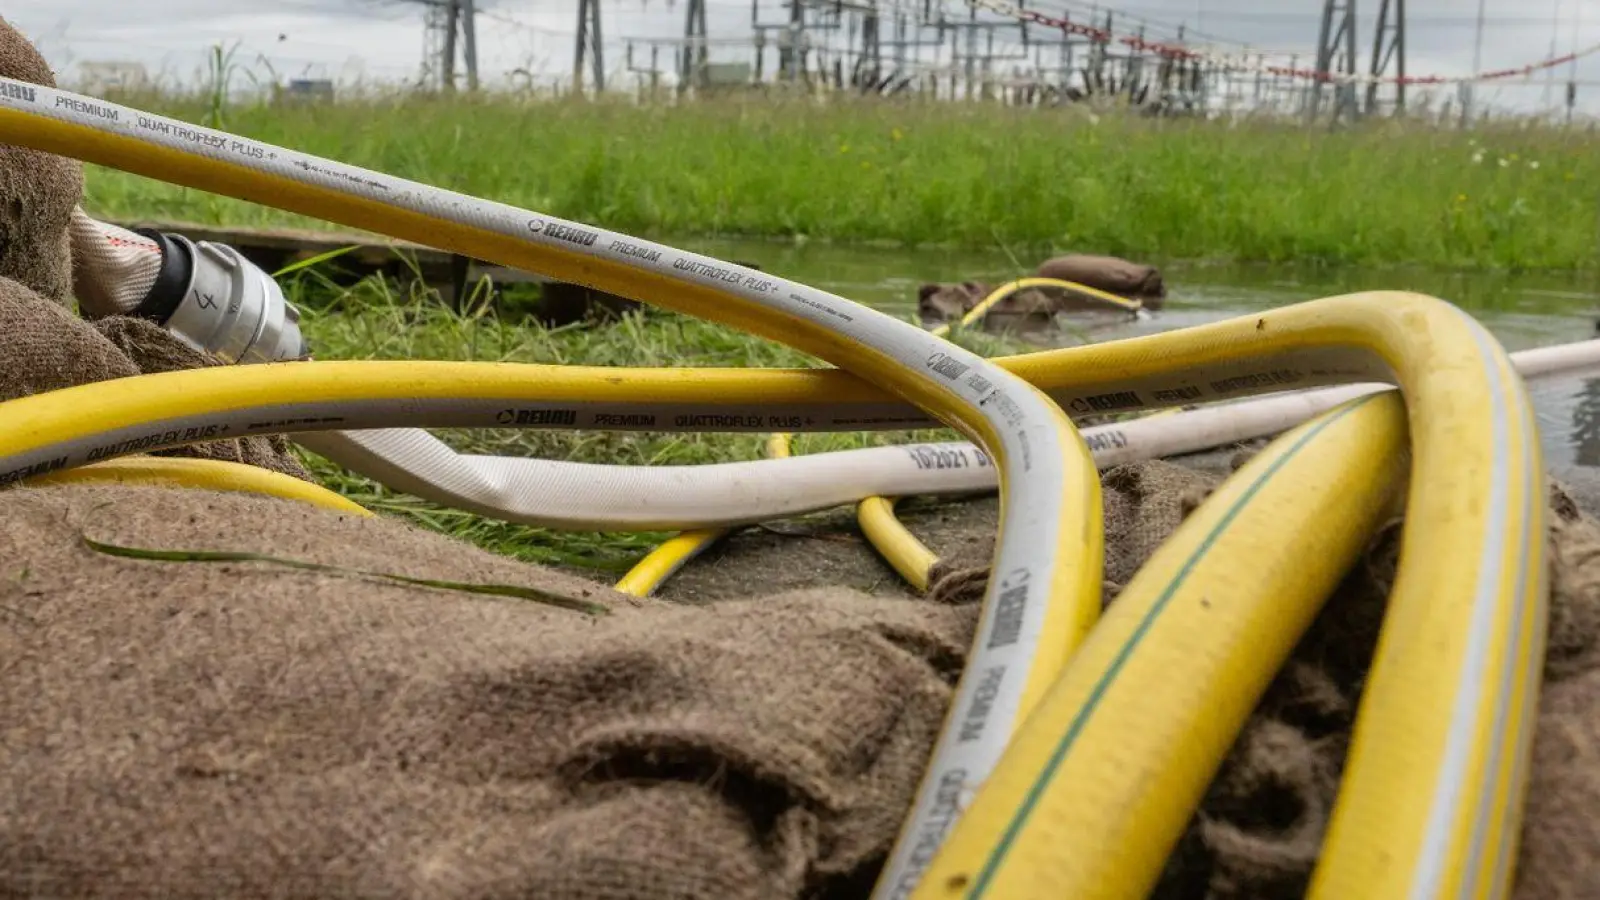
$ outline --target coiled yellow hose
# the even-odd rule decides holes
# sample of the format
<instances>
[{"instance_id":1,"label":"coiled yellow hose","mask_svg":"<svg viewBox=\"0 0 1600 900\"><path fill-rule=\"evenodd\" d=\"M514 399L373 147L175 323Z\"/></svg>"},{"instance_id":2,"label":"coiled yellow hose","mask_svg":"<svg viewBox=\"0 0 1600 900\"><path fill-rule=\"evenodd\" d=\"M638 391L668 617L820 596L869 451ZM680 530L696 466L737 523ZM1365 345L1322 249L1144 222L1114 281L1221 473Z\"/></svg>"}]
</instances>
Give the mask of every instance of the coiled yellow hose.
<instances>
[{"instance_id":1,"label":"coiled yellow hose","mask_svg":"<svg viewBox=\"0 0 1600 900\"><path fill-rule=\"evenodd\" d=\"M0 404L0 485L118 455L229 435L390 426L492 426L516 422L518 403L558 401L577 409L788 409L797 428L901 428L920 419L907 400L972 433L1004 468L1001 540L975 643L923 785L879 885L879 896L984 894L1003 878L1007 897L1058 896L1092 889L1043 848L1076 834L1068 798L1088 789L1100 773L1062 782L1053 767L1064 746L1091 754L1104 737L1072 738L1071 681L1050 687L1098 615L1101 540L1097 473L1071 423L1007 374L1053 388L1065 409L1081 414L1158 406L1316 384L1392 377L1404 391L1413 450L1400 568L1360 711L1344 783L1312 888L1317 898L1502 896L1514 858L1546 620L1543 466L1528 397L1498 344L1465 313L1428 297L1381 292L1318 301L1179 332L1017 357L998 367L949 345L936 349L856 305L795 285L673 251L104 104L124 117L110 122L77 113L66 93L0 79L0 139L430 244L694 313L794 345L851 368L844 371L637 370L426 362L298 363L155 374L77 387ZM972 791L1003 797L1022 783L1031 802L998 816L1003 801L984 801L985 815L960 815ZM1102 871L1113 883L1147 877L1147 860L1128 856ZM1270 647L1243 645L1235 672L1271 667ZM1260 564L1262 551L1213 552L1218 570ZM1231 602L1253 609L1270 585L1249 581ZM1374 480L1386 462L1365 451L1347 464ZM998 747L1026 719L1026 736L993 769ZM1046 696L1063 716L1033 714ZM1162 720L1183 714L1163 698Z\"/></svg>"}]
</instances>

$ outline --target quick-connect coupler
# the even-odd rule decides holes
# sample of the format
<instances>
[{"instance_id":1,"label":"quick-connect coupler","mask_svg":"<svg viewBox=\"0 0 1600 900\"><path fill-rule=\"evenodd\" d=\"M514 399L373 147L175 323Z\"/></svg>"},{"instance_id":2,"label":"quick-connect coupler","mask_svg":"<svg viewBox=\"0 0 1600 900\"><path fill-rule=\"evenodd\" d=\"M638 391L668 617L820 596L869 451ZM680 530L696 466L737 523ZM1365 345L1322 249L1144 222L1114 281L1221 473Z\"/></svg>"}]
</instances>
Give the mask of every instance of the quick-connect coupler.
<instances>
[{"instance_id":1,"label":"quick-connect coupler","mask_svg":"<svg viewBox=\"0 0 1600 900\"><path fill-rule=\"evenodd\" d=\"M194 242L182 236L149 229L134 230L160 248L161 264L147 295L127 314L152 320L190 344L229 363L269 362L307 357L310 351L299 329L299 312L283 295L279 286L271 277L231 246L203 241Z\"/></svg>"}]
</instances>

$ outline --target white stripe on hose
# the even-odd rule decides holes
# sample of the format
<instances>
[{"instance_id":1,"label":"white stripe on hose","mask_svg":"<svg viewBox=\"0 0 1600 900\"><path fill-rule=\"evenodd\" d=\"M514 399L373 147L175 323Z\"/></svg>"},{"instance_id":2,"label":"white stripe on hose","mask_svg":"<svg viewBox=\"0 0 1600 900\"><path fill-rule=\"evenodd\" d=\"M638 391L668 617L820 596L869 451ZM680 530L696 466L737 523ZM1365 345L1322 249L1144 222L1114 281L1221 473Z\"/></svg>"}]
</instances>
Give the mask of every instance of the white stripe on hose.
<instances>
[{"instance_id":1,"label":"white stripe on hose","mask_svg":"<svg viewBox=\"0 0 1600 900\"><path fill-rule=\"evenodd\" d=\"M1477 894L1481 855L1492 810L1503 749L1507 739L1506 728L1524 624L1523 581L1528 565L1529 529L1524 525L1518 545L1517 581L1517 601L1511 619L1498 692L1494 698L1489 737L1489 745L1482 775L1484 782L1471 823L1463 884L1457 896L1473 897ZM1492 393L1495 398L1497 422L1505 407L1508 384L1488 345L1492 340L1479 328L1473 328L1474 339L1492 374ZM1491 606L1484 625L1485 655L1490 651L1495 619ZM1532 457L1533 448L1525 448L1521 479L1525 488L1530 487L1531 475L1527 459ZM1510 424L1507 416L1507 440L1508 444ZM1494 594L1498 597L1498 584Z\"/></svg>"},{"instance_id":2,"label":"white stripe on hose","mask_svg":"<svg viewBox=\"0 0 1600 900\"><path fill-rule=\"evenodd\" d=\"M1492 345L1479 324L1463 312L1491 384L1490 396L1492 445L1488 507L1490 514L1482 541L1465 658L1460 672L1430 814L1428 818L1411 893L1416 900L1434 897L1445 873L1451 847L1452 826L1462 801L1461 788L1471 781L1466 775L1482 721L1484 679L1488 669L1502 569L1501 555L1508 530L1509 458L1510 424L1506 407L1505 384L1493 355ZM1492 784L1473 809L1472 839L1475 843L1490 811L1484 808L1493 796L1492 767L1486 766L1485 775ZM1510 690L1506 683L1512 670L1508 665L1499 677L1502 698ZM1490 735L1490 756L1498 754L1499 735ZM1495 713L1498 725L1503 712L1497 700ZM1470 856L1467 861L1469 872L1475 867ZM1471 885L1470 873L1463 885Z\"/></svg>"},{"instance_id":3,"label":"white stripe on hose","mask_svg":"<svg viewBox=\"0 0 1600 900\"><path fill-rule=\"evenodd\" d=\"M887 315L797 283L663 245L437 189L115 105L62 91L4 78L12 90L0 92L0 104L98 131L111 131L179 153L232 164L478 228L560 252L585 256L730 294L779 314L812 322L827 331L853 339L869 352L898 362L906 375L961 403L991 425L1008 472L1000 531L992 562L998 571L1020 571L1041 588L1024 604L1022 634L1000 653L988 649L986 635L993 625L999 580L985 590L984 612L968 663L968 672L1000 667L1017 670L1018 677L1005 678L975 741L952 742L947 731L960 723L948 722L914 808L928 810L940 771L957 763L982 777L990 771L1014 729L1022 689L1027 686L1048 603L1044 592L1056 568L1055 550L1062 540L1066 448L1057 432L1059 411L1018 378L978 356ZM933 370L935 353L968 366L953 379ZM978 688L978 679L962 676L955 701L965 703ZM589 242L581 244L549 236L549 228L576 229ZM144 133L133 126L137 121L166 125L165 133ZM115 112L116 121L76 111L74 106ZM194 146L176 135L197 135L216 146ZM693 272L696 265L740 279L736 286L722 276ZM892 857L885 874L895 879L896 858ZM921 830L914 817L906 826L906 834ZM613 242L632 248L631 252L611 251ZM957 381L970 372L983 380ZM653 260L641 259L640 252L657 254Z\"/></svg>"},{"instance_id":4,"label":"white stripe on hose","mask_svg":"<svg viewBox=\"0 0 1600 900\"><path fill-rule=\"evenodd\" d=\"M1532 611L1526 609L1529 598L1520 596L1517 609L1519 628L1525 616L1531 616L1528 679L1542 678L1547 619L1547 593L1543 584L1545 574L1541 571L1532 601ZM1526 691L1517 719L1518 742L1507 787L1507 802L1513 804L1519 797L1519 786L1526 773L1529 751L1524 742L1530 741L1538 708L1538 691L1531 687ZM1498 890L1504 885L1511 848L1517 839L1518 828L1502 829L1496 848L1491 890ZM1524 455L1523 475L1528 505L1547 504L1545 487L1535 476L1540 449L1536 447ZM1518 576L1519 592L1526 583L1531 553L1531 543L1535 538L1530 529L1525 529L1520 549ZM1523 403L1524 422L1530 434L1538 434L1538 429L1531 403ZM1547 539L1543 533L1536 537L1542 541ZM1469 895L1476 885L1469 885Z\"/></svg>"}]
</instances>

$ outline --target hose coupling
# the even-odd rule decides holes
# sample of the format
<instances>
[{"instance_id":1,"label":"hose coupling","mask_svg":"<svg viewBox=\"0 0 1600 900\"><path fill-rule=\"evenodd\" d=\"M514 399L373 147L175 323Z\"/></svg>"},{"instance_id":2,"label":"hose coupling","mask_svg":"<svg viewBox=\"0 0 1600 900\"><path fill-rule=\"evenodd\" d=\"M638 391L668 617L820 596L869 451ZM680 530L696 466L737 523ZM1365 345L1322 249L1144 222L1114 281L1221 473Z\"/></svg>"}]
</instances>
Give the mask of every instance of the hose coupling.
<instances>
[{"instance_id":1,"label":"hose coupling","mask_svg":"<svg viewBox=\"0 0 1600 900\"><path fill-rule=\"evenodd\" d=\"M152 241L160 248L161 264L150 290L131 314L156 322L187 343L228 363L253 363L306 358L310 350L299 328L299 310L284 297L275 280L231 246L188 238L151 229L138 229L134 232Z\"/></svg>"}]
</instances>

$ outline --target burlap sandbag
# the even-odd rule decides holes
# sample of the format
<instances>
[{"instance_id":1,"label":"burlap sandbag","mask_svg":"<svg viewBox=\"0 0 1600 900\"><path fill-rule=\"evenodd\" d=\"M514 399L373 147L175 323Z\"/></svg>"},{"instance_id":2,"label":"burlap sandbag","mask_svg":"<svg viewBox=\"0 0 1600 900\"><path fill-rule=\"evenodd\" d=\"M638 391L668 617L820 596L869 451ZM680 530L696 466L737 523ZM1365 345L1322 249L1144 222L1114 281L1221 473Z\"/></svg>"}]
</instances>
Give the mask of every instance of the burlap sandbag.
<instances>
[{"instance_id":1,"label":"burlap sandbag","mask_svg":"<svg viewBox=\"0 0 1600 900\"><path fill-rule=\"evenodd\" d=\"M0 765L8 775L0 804L0 895L96 897L333 896L436 897L792 897L849 883L885 849L910 798L973 623L973 610L824 590L702 608L630 600L579 578L505 560L429 532L272 499L145 486L18 488L0 496L0 661ZM266 563L164 562L120 557L85 542L128 548L252 552L411 577L536 588L553 596L601 604L611 612L599 617L526 599L490 597Z\"/></svg>"},{"instance_id":2,"label":"burlap sandbag","mask_svg":"<svg viewBox=\"0 0 1600 900\"><path fill-rule=\"evenodd\" d=\"M68 221L84 189L81 163L77 161L7 144L0 144L0 276L8 277L59 303L70 299L72 276ZM46 86L55 86L53 73L38 51L0 17L0 76Z\"/></svg>"}]
</instances>

